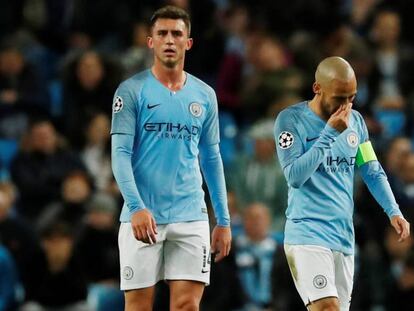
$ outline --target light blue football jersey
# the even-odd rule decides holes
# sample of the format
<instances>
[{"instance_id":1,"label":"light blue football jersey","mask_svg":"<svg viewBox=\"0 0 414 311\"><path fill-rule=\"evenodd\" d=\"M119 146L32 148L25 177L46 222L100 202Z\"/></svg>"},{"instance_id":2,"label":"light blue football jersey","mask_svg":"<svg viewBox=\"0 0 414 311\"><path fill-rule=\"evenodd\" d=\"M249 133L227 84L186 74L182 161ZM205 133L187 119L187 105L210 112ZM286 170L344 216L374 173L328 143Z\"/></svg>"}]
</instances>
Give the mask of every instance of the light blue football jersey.
<instances>
[{"instance_id":1,"label":"light blue football jersey","mask_svg":"<svg viewBox=\"0 0 414 311\"><path fill-rule=\"evenodd\" d=\"M114 96L114 101L111 134L128 134L134 136L134 147L132 157L132 167L136 185L143 202L153 215L157 224L203 220L208 220L198 156L200 145L211 145L219 143L217 101L213 89L203 82L186 72L186 81L182 89L175 92L170 90L157 80L150 70L146 70L121 83ZM130 212L125 203L119 219L123 222L130 222Z\"/></svg>"},{"instance_id":2,"label":"light blue football jersey","mask_svg":"<svg viewBox=\"0 0 414 311\"><path fill-rule=\"evenodd\" d=\"M340 133L331 127L310 109L308 102L301 102L284 110L278 115L275 125L275 136L278 157L289 185L288 196L287 220L285 230L285 244L306 244L323 246L347 254L353 254L354 241L353 216L354 207L353 196L354 174L355 160L359 144L368 140L368 131L361 115L353 109L349 121L349 126L344 132ZM301 166L292 170L292 163L301 160ZM306 167L307 163L313 163L314 167ZM311 152L307 152L314 146L318 146Z\"/></svg>"}]
</instances>

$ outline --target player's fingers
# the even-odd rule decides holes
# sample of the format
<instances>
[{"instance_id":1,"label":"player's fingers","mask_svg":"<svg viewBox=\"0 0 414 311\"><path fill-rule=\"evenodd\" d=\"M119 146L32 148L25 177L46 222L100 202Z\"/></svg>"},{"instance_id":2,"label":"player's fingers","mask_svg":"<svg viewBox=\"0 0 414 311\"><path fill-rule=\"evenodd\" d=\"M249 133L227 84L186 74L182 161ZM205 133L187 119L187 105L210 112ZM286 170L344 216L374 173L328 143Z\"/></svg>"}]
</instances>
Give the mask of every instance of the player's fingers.
<instances>
[{"instance_id":1,"label":"player's fingers","mask_svg":"<svg viewBox=\"0 0 414 311\"><path fill-rule=\"evenodd\" d=\"M154 218L152 218L152 222L151 223L153 231L155 234L158 234L157 227L156 223Z\"/></svg>"},{"instance_id":2,"label":"player's fingers","mask_svg":"<svg viewBox=\"0 0 414 311\"><path fill-rule=\"evenodd\" d=\"M350 114L351 116L352 110L352 105L354 104L350 103L349 103L346 108L346 115L349 119Z\"/></svg>"},{"instance_id":3,"label":"player's fingers","mask_svg":"<svg viewBox=\"0 0 414 311\"><path fill-rule=\"evenodd\" d=\"M150 242L150 244L152 244L156 242L156 236L153 230L152 226L149 226L146 230L146 232Z\"/></svg>"},{"instance_id":4,"label":"player's fingers","mask_svg":"<svg viewBox=\"0 0 414 311\"><path fill-rule=\"evenodd\" d=\"M139 240L139 235L136 228L132 226L132 229L134 237L138 240Z\"/></svg>"},{"instance_id":5,"label":"player's fingers","mask_svg":"<svg viewBox=\"0 0 414 311\"><path fill-rule=\"evenodd\" d=\"M147 231L145 227L139 227L140 238L141 236L140 240L145 243L149 243L149 241Z\"/></svg>"},{"instance_id":6,"label":"player's fingers","mask_svg":"<svg viewBox=\"0 0 414 311\"><path fill-rule=\"evenodd\" d=\"M394 225L394 227L397 233L398 234L400 235L402 230L401 227L400 221L398 219L397 221Z\"/></svg>"},{"instance_id":7,"label":"player's fingers","mask_svg":"<svg viewBox=\"0 0 414 311\"><path fill-rule=\"evenodd\" d=\"M211 253L215 254L217 249L217 240L213 239L212 238L212 242L210 247Z\"/></svg>"},{"instance_id":8,"label":"player's fingers","mask_svg":"<svg viewBox=\"0 0 414 311\"><path fill-rule=\"evenodd\" d=\"M402 239L406 239L410 234L410 224L408 222L404 221L403 226L403 231L401 235Z\"/></svg>"},{"instance_id":9,"label":"player's fingers","mask_svg":"<svg viewBox=\"0 0 414 311\"><path fill-rule=\"evenodd\" d=\"M231 243L229 242L227 242L225 246L225 255L223 256L228 256L230 252L231 247Z\"/></svg>"},{"instance_id":10,"label":"player's fingers","mask_svg":"<svg viewBox=\"0 0 414 311\"><path fill-rule=\"evenodd\" d=\"M141 231L138 227L135 227L134 230L136 239L140 241L142 241L143 237Z\"/></svg>"},{"instance_id":11,"label":"player's fingers","mask_svg":"<svg viewBox=\"0 0 414 311\"><path fill-rule=\"evenodd\" d=\"M337 110L330 116L332 116L336 117L337 116L342 112L342 106L343 105L339 106Z\"/></svg>"},{"instance_id":12,"label":"player's fingers","mask_svg":"<svg viewBox=\"0 0 414 311\"><path fill-rule=\"evenodd\" d=\"M221 246L216 254L215 258L215 262L218 262L222 260L225 256L225 252L223 248Z\"/></svg>"}]
</instances>

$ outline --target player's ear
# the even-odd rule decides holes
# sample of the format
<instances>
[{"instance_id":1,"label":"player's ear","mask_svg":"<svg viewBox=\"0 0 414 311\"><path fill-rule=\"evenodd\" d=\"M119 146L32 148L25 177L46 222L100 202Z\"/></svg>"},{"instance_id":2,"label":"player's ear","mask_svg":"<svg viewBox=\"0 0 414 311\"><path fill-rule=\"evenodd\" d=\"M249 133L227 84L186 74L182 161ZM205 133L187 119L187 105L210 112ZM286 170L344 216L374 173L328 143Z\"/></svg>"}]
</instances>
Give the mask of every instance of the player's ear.
<instances>
[{"instance_id":1,"label":"player's ear","mask_svg":"<svg viewBox=\"0 0 414 311\"><path fill-rule=\"evenodd\" d=\"M189 38L187 39L186 50L190 50L193 44L193 39L191 38Z\"/></svg>"},{"instance_id":2,"label":"player's ear","mask_svg":"<svg viewBox=\"0 0 414 311\"><path fill-rule=\"evenodd\" d=\"M153 47L153 38L150 36L148 36L147 39L147 45L151 50Z\"/></svg>"},{"instance_id":3,"label":"player's ear","mask_svg":"<svg viewBox=\"0 0 414 311\"><path fill-rule=\"evenodd\" d=\"M313 92L318 95L322 94L321 93L321 85L319 83L315 82L314 81L312 88L313 88Z\"/></svg>"}]
</instances>

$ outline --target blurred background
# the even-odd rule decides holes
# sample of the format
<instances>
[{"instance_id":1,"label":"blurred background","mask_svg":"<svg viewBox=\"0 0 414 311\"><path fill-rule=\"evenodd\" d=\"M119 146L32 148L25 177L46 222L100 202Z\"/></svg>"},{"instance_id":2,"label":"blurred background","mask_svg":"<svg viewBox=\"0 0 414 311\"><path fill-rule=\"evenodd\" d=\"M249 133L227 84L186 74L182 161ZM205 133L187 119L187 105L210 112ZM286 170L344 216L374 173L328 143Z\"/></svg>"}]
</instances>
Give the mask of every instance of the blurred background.
<instances>
[{"instance_id":1,"label":"blurred background","mask_svg":"<svg viewBox=\"0 0 414 311\"><path fill-rule=\"evenodd\" d=\"M149 19L154 10L165 4L173 4L188 10L192 17L194 46L186 58L186 70L210 84L217 91L220 114L221 148L225 169L234 240L231 256L213 266L210 285L206 290L201 310L305 310L293 286L282 248L287 186L276 158L272 129L275 117L284 107L311 98L315 67L325 57L335 55L346 58L355 69L358 80L358 94L353 107L364 115L374 145L402 210L412 224L414 219L414 89L413 28L414 0L291 0L287 1L175 0L0 0L0 311L7 310L123 310L123 296L119 289L119 274L117 241L118 219L122 201L110 169L110 119L113 94L120 81L151 65L152 56L146 47ZM399 244L385 214L371 196L357 174L355 188L356 269L352 309L361 311L414 310L414 243L411 237ZM162 282L158 290L155 310L168 310L168 290Z\"/></svg>"}]
</instances>

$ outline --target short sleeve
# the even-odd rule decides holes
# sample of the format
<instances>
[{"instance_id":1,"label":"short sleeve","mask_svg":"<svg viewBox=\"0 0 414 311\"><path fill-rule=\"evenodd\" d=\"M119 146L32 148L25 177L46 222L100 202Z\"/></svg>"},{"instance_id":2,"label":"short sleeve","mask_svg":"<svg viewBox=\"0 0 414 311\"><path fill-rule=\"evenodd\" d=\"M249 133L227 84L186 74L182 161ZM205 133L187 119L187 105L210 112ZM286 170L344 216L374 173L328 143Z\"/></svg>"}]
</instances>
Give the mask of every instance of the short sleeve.
<instances>
[{"instance_id":1,"label":"short sleeve","mask_svg":"<svg viewBox=\"0 0 414 311\"><path fill-rule=\"evenodd\" d=\"M280 163L283 169L304 153L304 150L299 131L297 122L294 117L292 111L288 110L283 110L278 116L276 120L274 130L274 134L277 152Z\"/></svg>"},{"instance_id":2,"label":"short sleeve","mask_svg":"<svg viewBox=\"0 0 414 311\"><path fill-rule=\"evenodd\" d=\"M136 97L131 88L125 82L120 85L116 91L113 99L112 114L111 134L124 134L135 135L136 131L137 109Z\"/></svg>"},{"instance_id":3,"label":"short sleeve","mask_svg":"<svg viewBox=\"0 0 414 311\"><path fill-rule=\"evenodd\" d=\"M220 140L219 135L218 107L217 100L215 92L212 89L209 95L209 107L206 118L203 125L203 128L200 140L200 143L208 145L218 144Z\"/></svg>"}]
</instances>

